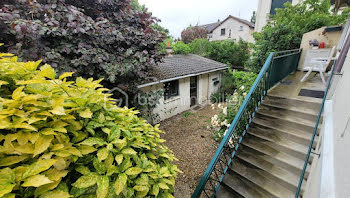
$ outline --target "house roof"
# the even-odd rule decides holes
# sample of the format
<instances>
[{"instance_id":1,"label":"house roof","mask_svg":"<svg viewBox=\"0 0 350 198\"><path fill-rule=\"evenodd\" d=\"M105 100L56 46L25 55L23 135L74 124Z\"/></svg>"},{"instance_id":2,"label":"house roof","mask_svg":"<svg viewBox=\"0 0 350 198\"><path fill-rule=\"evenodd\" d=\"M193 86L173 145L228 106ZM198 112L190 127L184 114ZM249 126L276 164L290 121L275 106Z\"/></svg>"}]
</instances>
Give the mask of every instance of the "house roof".
<instances>
[{"instance_id":1,"label":"house roof","mask_svg":"<svg viewBox=\"0 0 350 198\"><path fill-rule=\"evenodd\" d=\"M206 24L204 25L200 25L199 27L207 30L208 33L212 32L215 27L219 24L220 24L220 21L219 21L215 23Z\"/></svg>"},{"instance_id":2,"label":"house roof","mask_svg":"<svg viewBox=\"0 0 350 198\"><path fill-rule=\"evenodd\" d=\"M252 28L256 27L255 26L254 24L246 20L236 17L229 15L226 19L221 22L217 23L215 27L213 27L211 31L208 33L210 33L216 29L218 27L229 19L233 19L245 24Z\"/></svg>"},{"instance_id":3,"label":"house roof","mask_svg":"<svg viewBox=\"0 0 350 198\"><path fill-rule=\"evenodd\" d=\"M192 54L186 55L174 55L165 57L162 62L151 68L153 76L150 82L139 86L139 88L147 86L161 82L165 82L173 80L201 74L227 69L228 67L227 65L213 60L196 55Z\"/></svg>"}]
</instances>

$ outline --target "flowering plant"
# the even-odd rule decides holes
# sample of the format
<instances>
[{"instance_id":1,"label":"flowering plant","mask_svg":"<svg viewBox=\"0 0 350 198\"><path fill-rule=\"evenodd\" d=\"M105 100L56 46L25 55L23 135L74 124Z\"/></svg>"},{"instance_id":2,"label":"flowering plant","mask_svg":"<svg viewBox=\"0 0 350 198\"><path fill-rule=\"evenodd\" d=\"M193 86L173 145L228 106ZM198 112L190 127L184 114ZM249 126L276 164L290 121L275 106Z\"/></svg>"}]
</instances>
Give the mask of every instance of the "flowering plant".
<instances>
[{"instance_id":1,"label":"flowering plant","mask_svg":"<svg viewBox=\"0 0 350 198\"><path fill-rule=\"evenodd\" d=\"M247 94L247 92L245 92L246 88L245 86L241 86L238 90L235 90L234 94L231 96L227 98L225 103L219 103L216 107L220 109L220 113L215 115L211 118L211 124L210 128L214 130L215 132L214 139L217 141L221 141L222 139L226 134L233 120L245 98ZM215 104L212 104L212 108L215 109Z\"/></svg>"}]
</instances>

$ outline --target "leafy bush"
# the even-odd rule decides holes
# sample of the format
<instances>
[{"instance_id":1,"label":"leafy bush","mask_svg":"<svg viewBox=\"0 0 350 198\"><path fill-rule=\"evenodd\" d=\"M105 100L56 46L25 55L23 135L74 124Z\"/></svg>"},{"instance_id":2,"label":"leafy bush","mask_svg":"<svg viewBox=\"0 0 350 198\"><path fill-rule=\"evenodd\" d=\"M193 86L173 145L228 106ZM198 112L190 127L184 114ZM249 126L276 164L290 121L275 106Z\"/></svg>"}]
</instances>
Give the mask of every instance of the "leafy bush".
<instances>
[{"instance_id":1,"label":"leafy bush","mask_svg":"<svg viewBox=\"0 0 350 198\"><path fill-rule=\"evenodd\" d=\"M221 86L221 92L222 92L226 95L230 95L234 94L235 90L238 90L240 94L245 93L243 92L248 92L253 84L257 76L257 74L252 72L239 71L235 70L228 70L223 76ZM240 87L244 87L243 91L239 89Z\"/></svg>"},{"instance_id":2,"label":"leafy bush","mask_svg":"<svg viewBox=\"0 0 350 198\"><path fill-rule=\"evenodd\" d=\"M189 54L191 51L190 47L182 42L183 41L180 41L176 42L173 46L174 55L175 54Z\"/></svg>"},{"instance_id":3,"label":"leafy bush","mask_svg":"<svg viewBox=\"0 0 350 198\"><path fill-rule=\"evenodd\" d=\"M66 80L73 73L65 73L56 78L56 74L53 68L46 64L37 69L41 62L18 62L17 57L13 57L9 54L0 54L0 144L0 197L31 197L35 196L63 198L73 196L96 197L172 197L173 188L176 175L179 170L170 162L175 159L169 149L163 145L158 126L153 127L144 120L137 117L138 112L131 109L117 107L109 96L103 92L108 91L100 85L101 80L84 79L80 77L73 81Z\"/></svg>"},{"instance_id":4,"label":"leafy bush","mask_svg":"<svg viewBox=\"0 0 350 198\"><path fill-rule=\"evenodd\" d=\"M276 15L271 16L272 20L266 25L260 33L254 33L255 43L253 50L253 58L248 62L249 68L253 71L258 72L264 63L270 52L276 51L280 51L298 48L300 47L301 40L304 33L320 28L324 26L343 24L349 16L349 8L344 11L339 15L330 13L330 4L329 0L306 0L293 6L290 2L284 3L285 9L276 9Z\"/></svg>"},{"instance_id":5,"label":"leafy bush","mask_svg":"<svg viewBox=\"0 0 350 198\"><path fill-rule=\"evenodd\" d=\"M219 41L217 41L211 42L211 46L208 53L207 57L216 61L227 64L233 67L239 67L244 66L249 58L249 49L248 42L244 42L241 38L237 43L231 40Z\"/></svg>"},{"instance_id":6,"label":"leafy bush","mask_svg":"<svg viewBox=\"0 0 350 198\"><path fill-rule=\"evenodd\" d=\"M237 43L231 40L219 41L210 42L206 39L196 39L188 44L186 44L180 41L176 42L173 46L175 54L186 54L190 53L199 55L228 65L233 67L241 67L245 65L249 58L249 47L248 43L240 39Z\"/></svg>"},{"instance_id":7,"label":"leafy bush","mask_svg":"<svg viewBox=\"0 0 350 198\"><path fill-rule=\"evenodd\" d=\"M211 42L207 39L195 39L190 43L188 44L191 50L191 53L199 55L204 57L208 57L211 50Z\"/></svg>"},{"instance_id":8,"label":"leafy bush","mask_svg":"<svg viewBox=\"0 0 350 198\"><path fill-rule=\"evenodd\" d=\"M207 30L202 28L198 26L190 26L181 32L181 41L182 41L187 44L191 42L196 39L201 38L207 38Z\"/></svg>"},{"instance_id":9,"label":"leafy bush","mask_svg":"<svg viewBox=\"0 0 350 198\"><path fill-rule=\"evenodd\" d=\"M19 1L5 0L0 2L0 37L5 43L5 50L18 55L23 61L43 59L43 63L51 64L59 73L68 72L75 72L77 76L92 77L96 79L105 78L104 85L110 88L118 86L133 93L137 81L147 76L148 68L162 58L158 52L158 44L163 41L165 35L156 30L152 25L158 21L143 6L139 6L135 0L130 4L130 0L55 0Z\"/></svg>"}]
</instances>

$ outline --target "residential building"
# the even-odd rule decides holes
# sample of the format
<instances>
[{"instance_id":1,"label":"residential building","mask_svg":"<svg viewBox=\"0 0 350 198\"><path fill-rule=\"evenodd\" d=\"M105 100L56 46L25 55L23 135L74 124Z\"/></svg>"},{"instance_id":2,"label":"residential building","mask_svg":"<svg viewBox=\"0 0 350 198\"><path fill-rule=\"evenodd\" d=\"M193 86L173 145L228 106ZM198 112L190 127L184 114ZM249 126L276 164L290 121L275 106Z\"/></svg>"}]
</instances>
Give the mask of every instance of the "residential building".
<instances>
[{"instance_id":1,"label":"residential building","mask_svg":"<svg viewBox=\"0 0 350 198\"><path fill-rule=\"evenodd\" d=\"M152 114L157 115L155 120L152 121L158 122L190 109L191 107L208 103L212 94L218 92L221 85L222 72L228 68L226 64L224 64L196 55L191 54L187 55L170 55L164 58L163 62L153 67L153 81L137 86L140 90L146 93L161 91L163 96L159 99L159 104L153 109Z\"/></svg>"},{"instance_id":2,"label":"residential building","mask_svg":"<svg viewBox=\"0 0 350 198\"><path fill-rule=\"evenodd\" d=\"M254 24L253 24L246 20L236 17L229 15L225 20L214 23L199 26L207 30L208 33L208 37L209 41L226 40L232 40L237 41L240 39L242 39L249 42L254 42L254 38L253 38L252 34L254 31Z\"/></svg>"}]
</instances>

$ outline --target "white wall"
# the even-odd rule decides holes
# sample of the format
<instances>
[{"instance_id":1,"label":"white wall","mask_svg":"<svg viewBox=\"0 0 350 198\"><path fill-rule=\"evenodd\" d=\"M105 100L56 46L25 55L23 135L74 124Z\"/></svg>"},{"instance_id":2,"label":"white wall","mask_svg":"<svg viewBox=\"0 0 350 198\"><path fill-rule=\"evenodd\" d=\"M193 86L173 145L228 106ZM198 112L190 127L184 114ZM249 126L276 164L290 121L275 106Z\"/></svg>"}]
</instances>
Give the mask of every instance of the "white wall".
<instances>
[{"instance_id":1,"label":"white wall","mask_svg":"<svg viewBox=\"0 0 350 198\"><path fill-rule=\"evenodd\" d=\"M215 29L211 35L213 37L212 38L208 40L212 41L221 40L225 40L229 39L238 41L241 38L246 41L250 42L254 42L252 35L253 30L254 32L254 28L249 27L248 25L232 18L230 18L227 20ZM225 35L221 35L221 29L223 29L224 27L226 31ZM240 26L243 26L243 31L240 31ZM231 29L231 37L229 37L229 33Z\"/></svg>"},{"instance_id":2,"label":"white wall","mask_svg":"<svg viewBox=\"0 0 350 198\"><path fill-rule=\"evenodd\" d=\"M157 107L153 110L153 114L158 114L160 119L155 122L158 122L183 112L189 110L191 102L190 99L190 77L186 77L188 78L179 79L179 96L174 97L164 101L164 97L161 98ZM197 97L198 104L203 105L209 104L211 94L219 91L221 84L221 71L214 72L200 75L198 76ZM160 90L164 90L164 86L163 82L158 84L149 86L141 88L141 91L146 92ZM217 77L220 83L216 85L213 84L213 79Z\"/></svg>"}]
</instances>

